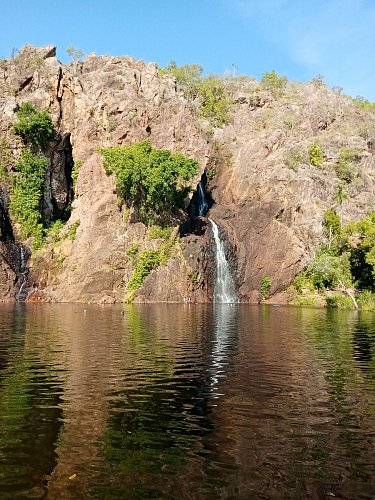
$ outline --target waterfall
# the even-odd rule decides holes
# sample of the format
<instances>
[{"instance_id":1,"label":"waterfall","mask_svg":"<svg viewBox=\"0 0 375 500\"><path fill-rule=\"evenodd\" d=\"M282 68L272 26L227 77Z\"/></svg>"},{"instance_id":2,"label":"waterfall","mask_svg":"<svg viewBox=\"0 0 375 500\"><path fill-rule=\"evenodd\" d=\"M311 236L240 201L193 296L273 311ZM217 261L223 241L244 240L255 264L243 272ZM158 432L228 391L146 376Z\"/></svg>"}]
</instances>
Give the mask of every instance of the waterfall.
<instances>
[{"instance_id":1,"label":"waterfall","mask_svg":"<svg viewBox=\"0 0 375 500\"><path fill-rule=\"evenodd\" d=\"M205 194L201 182L199 182L198 187L198 215L201 217L205 216L208 210L208 204L206 200Z\"/></svg>"},{"instance_id":2,"label":"waterfall","mask_svg":"<svg viewBox=\"0 0 375 500\"><path fill-rule=\"evenodd\" d=\"M220 238L218 226L212 219L207 219L211 222L215 245L216 276L214 291L214 302L223 303L233 303L238 301L235 291L234 281L231 275L230 268L225 256L224 245Z\"/></svg>"}]
</instances>

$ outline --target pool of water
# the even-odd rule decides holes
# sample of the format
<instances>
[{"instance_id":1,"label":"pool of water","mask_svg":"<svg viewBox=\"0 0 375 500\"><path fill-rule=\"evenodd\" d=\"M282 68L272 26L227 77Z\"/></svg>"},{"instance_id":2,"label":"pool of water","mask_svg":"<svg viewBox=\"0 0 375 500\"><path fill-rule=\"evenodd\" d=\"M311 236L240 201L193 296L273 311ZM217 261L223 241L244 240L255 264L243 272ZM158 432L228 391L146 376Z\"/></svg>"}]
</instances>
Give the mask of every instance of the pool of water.
<instances>
[{"instance_id":1,"label":"pool of water","mask_svg":"<svg viewBox=\"0 0 375 500\"><path fill-rule=\"evenodd\" d=\"M98 306L56 304L0 305L0 498L39 498L62 499L99 498L167 498L171 499L230 498L375 498L375 314L362 312L302 308L237 305L159 305Z\"/></svg>"}]
</instances>

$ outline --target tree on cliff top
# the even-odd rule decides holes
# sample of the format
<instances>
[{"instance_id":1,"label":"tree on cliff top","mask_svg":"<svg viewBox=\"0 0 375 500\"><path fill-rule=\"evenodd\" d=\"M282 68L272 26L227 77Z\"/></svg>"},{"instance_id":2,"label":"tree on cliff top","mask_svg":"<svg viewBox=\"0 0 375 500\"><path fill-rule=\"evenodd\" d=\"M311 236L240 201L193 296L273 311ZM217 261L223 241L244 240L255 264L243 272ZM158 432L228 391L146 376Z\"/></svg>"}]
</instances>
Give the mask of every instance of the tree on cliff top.
<instances>
[{"instance_id":1,"label":"tree on cliff top","mask_svg":"<svg viewBox=\"0 0 375 500\"><path fill-rule=\"evenodd\" d=\"M190 159L181 154L165 150L153 149L149 140L129 146L123 146L99 150L104 159L104 165L107 175L115 173L117 190L120 197L128 206L135 205L139 210L141 220L147 223L152 223L164 212L171 212L183 206L183 202L190 190L190 186L185 185L197 172L198 164L196 160Z\"/></svg>"}]
</instances>

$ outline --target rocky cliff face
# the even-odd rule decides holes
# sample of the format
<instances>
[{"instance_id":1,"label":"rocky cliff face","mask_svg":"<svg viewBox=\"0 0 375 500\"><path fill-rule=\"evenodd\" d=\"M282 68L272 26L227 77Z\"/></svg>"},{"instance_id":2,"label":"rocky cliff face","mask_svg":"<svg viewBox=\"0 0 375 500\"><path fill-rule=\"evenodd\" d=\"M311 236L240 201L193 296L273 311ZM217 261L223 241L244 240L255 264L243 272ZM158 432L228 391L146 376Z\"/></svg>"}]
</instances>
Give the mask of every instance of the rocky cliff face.
<instances>
[{"instance_id":1,"label":"rocky cliff face","mask_svg":"<svg viewBox=\"0 0 375 500\"><path fill-rule=\"evenodd\" d=\"M72 202L71 216L57 243L51 243L33 255L29 262L29 300L116 302L127 296L127 285L134 269L134 262L128 250L134 245L148 249L157 248L161 241L149 237L145 226L132 220L125 208L118 205L114 178L105 174L98 148L128 144L147 139L156 147L181 152L200 161L200 172L191 185L195 189L205 169L209 172L207 190L211 192L214 203L209 214L221 227L241 299L245 301L258 301L262 275L272 279L271 294L281 292L308 262L322 237L322 215L327 208L336 205L344 220L360 218L373 209L374 175L373 141L375 121L370 114L358 110L352 100L323 87L294 84L281 96L275 97L251 79L235 79L225 83L233 103L229 124L208 134L207 124L198 118L197 102L189 102L178 88L172 75L159 76L157 64L148 64L126 57L90 56L82 63L63 65L55 59L55 47L25 47L16 58L2 62L0 70L0 137L16 160L21 145L11 131L18 104L27 101L39 109L49 108L57 134L48 152L50 161L46 181L44 208L46 218L52 219L56 210L66 211ZM167 263L152 271L136 294L136 301L211 301L214 271L211 234L205 219L190 220L181 213L176 219L176 231L181 231ZM22 266L9 256L20 242L15 223L6 231L8 193L3 181L0 253L0 299L8 300L17 294L24 280ZM345 184L347 199L338 205L337 196L342 181L336 175L335 166L342 148L351 148L359 153L351 184ZM310 165L308 151L316 140L324 153L324 167ZM74 193L72 183L72 168L81 163Z\"/></svg>"}]
</instances>

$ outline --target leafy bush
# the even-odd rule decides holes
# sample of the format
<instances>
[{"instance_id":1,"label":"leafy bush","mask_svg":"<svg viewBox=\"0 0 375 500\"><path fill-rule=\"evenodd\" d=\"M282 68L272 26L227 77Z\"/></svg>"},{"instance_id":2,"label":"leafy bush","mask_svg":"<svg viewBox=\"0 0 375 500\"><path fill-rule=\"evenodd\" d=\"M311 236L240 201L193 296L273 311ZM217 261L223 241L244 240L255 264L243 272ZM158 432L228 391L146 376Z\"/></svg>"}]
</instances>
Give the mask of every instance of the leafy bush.
<instances>
[{"instance_id":1,"label":"leafy bush","mask_svg":"<svg viewBox=\"0 0 375 500\"><path fill-rule=\"evenodd\" d=\"M141 220L147 223L152 223L165 211L172 212L181 207L190 189L185 183L191 179L197 173L198 162L188 158L178 153L173 153L167 150L161 150L153 149L149 140L129 146L123 146L100 150L104 161L104 165L107 175L115 173L116 177L117 190L120 197L128 206L135 205L139 210Z\"/></svg>"},{"instance_id":2,"label":"leafy bush","mask_svg":"<svg viewBox=\"0 0 375 500\"><path fill-rule=\"evenodd\" d=\"M338 288L342 290L355 287L363 290L358 295L358 304L360 308L372 309L375 296L371 294L375 291L375 211L357 222L352 222L342 227L337 214L331 209L325 213L324 224L326 228L331 227L333 235L331 246L322 246L318 249L316 257L308 268L297 276L294 281L294 287L299 294L308 289L308 291L333 289ZM350 302L350 309L354 306L351 298L337 299L334 295L334 299L328 299L328 305L332 307L346 307Z\"/></svg>"},{"instance_id":3,"label":"leafy bush","mask_svg":"<svg viewBox=\"0 0 375 500\"><path fill-rule=\"evenodd\" d=\"M52 241L50 242L57 243L61 238L61 230L64 228L65 224L64 222L60 220L55 220L57 221L53 222L46 232L46 236L47 240Z\"/></svg>"},{"instance_id":4,"label":"leafy bush","mask_svg":"<svg viewBox=\"0 0 375 500\"><path fill-rule=\"evenodd\" d=\"M35 154L28 150L24 150L21 154L20 158L16 166L16 171L12 177L10 210L13 215L21 227L21 233L22 237L36 236L40 239L43 234L43 217L42 213L43 207L43 194L45 177L48 161L46 157L40 154Z\"/></svg>"},{"instance_id":5,"label":"leafy bush","mask_svg":"<svg viewBox=\"0 0 375 500\"><path fill-rule=\"evenodd\" d=\"M359 152L349 148L345 148L340 151L339 157L336 163L335 168L336 174L339 179L349 184L353 179L356 173L356 164L359 162L361 157Z\"/></svg>"},{"instance_id":6,"label":"leafy bush","mask_svg":"<svg viewBox=\"0 0 375 500\"><path fill-rule=\"evenodd\" d=\"M301 153L297 148L295 148L286 152L284 156L284 162L287 167L294 171L298 170L299 166L305 162L305 159Z\"/></svg>"},{"instance_id":7,"label":"leafy bush","mask_svg":"<svg viewBox=\"0 0 375 500\"><path fill-rule=\"evenodd\" d=\"M14 160L11 152L11 148L9 144L5 139L1 139L0 142L0 182L8 182L8 174L9 168L14 165Z\"/></svg>"},{"instance_id":8,"label":"leafy bush","mask_svg":"<svg viewBox=\"0 0 375 500\"><path fill-rule=\"evenodd\" d=\"M74 241L76 237L76 233L78 228L80 225L80 219L77 219L69 229L69 233L68 233L71 240Z\"/></svg>"},{"instance_id":9,"label":"leafy bush","mask_svg":"<svg viewBox=\"0 0 375 500\"><path fill-rule=\"evenodd\" d=\"M159 75L171 74L175 76L178 85L183 91L186 97L190 99L197 99L200 103L200 115L209 120L212 126L220 127L227 123L231 103L225 90L222 78L213 76L203 77L202 75L204 68L198 64L178 66L174 60L169 65L159 70Z\"/></svg>"},{"instance_id":10,"label":"leafy bush","mask_svg":"<svg viewBox=\"0 0 375 500\"><path fill-rule=\"evenodd\" d=\"M204 70L203 66L197 64L189 65L178 66L175 61L171 61L167 66L159 70L159 75L171 74L176 77L177 84L185 89L190 96L195 97L197 87L200 83L202 79L202 74Z\"/></svg>"},{"instance_id":11,"label":"leafy bush","mask_svg":"<svg viewBox=\"0 0 375 500\"><path fill-rule=\"evenodd\" d=\"M347 295L345 295L341 293L337 293L335 294L326 296L325 301L326 299L326 307L329 308L334 308L353 309L354 307L352 299Z\"/></svg>"},{"instance_id":12,"label":"leafy bush","mask_svg":"<svg viewBox=\"0 0 375 500\"><path fill-rule=\"evenodd\" d=\"M172 227L166 227L164 228L160 226L156 225L153 225L149 228L148 233L148 237L151 239L159 239L168 240L170 237L172 233L173 229Z\"/></svg>"},{"instance_id":13,"label":"leafy bush","mask_svg":"<svg viewBox=\"0 0 375 500\"><path fill-rule=\"evenodd\" d=\"M47 111L37 111L31 104L26 102L21 104L19 110L17 111L18 121L13 127L13 131L16 135L20 136L25 145L40 149L45 149L53 137L53 129L51 117Z\"/></svg>"},{"instance_id":14,"label":"leafy bush","mask_svg":"<svg viewBox=\"0 0 375 500\"><path fill-rule=\"evenodd\" d=\"M357 97L353 99L353 100L358 108L363 109L367 111L375 111L375 102L371 102L361 96L357 96Z\"/></svg>"},{"instance_id":15,"label":"leafy bush","mask_svg":"<svg viewBox=\"0 0 375 500\"><path fill-rule=\"evenodd\" d=\"M341 232L341 222L340 218L336 212L332 209L329 209L324 213L323 218L323 225L325 228L328 236L331 234L335 235L339 235Z\"/></svg>"},{"instance_id":16,"label":"leafy bush","mask_svg":"<svg viewBox=\"0 0 375 500\"><path fill-rule=\"evenodd\" d=\"M134 243L128 250L127 253L128 256L135 257L139 252L139 244Z\"/></svg>"},{"instance_id":17,"label":"leafy bush","mask_svg":"<svg viewBox=\"0 0 375 500\"><path fill-rule=\"evenodd\" d=\"M213 77L209 77L201 82L198 88L197 95L201 102L200 113L202 117L208 119L213 126L217 127L221 127L228 122L228 116L231 104L226 94L222 80Z\"/></svg>"},{"instance_id":18,"label":"leafy bush","mask_svg":"<svg viewBox=\"0 0 375 500\"><path fill-rule=\"evenodd\" d=\"M270 71L272 72L267 72L263 73L261 81L262 86L271 92L275 97L279 96L283 93L286 88L288 81L287 77L278 75L275 70Z\"/></svg>"},{"instance_id":19,"label":"leafy bush","mask_svg":"<svg viewBox=\"0 0 375 500\"><path fill-rule=\"evenodd\" d=\"M310 164L316 167L321 168L323 167L324 155L322 149L319 145L315 143L310 147L309 152L309 158Z\"/></svg>"},{"instance_id":20,"label":"leafy bush","mask_svg":"<svg viewBox=\"0 0 375 500\"><path fill-rule=\"evenodd\" d=\"M369 290L364 290L360 292L359 292L356 297L358 305L359 305L360 309L364 310L371 311L375 310L375 293Z\"/></svg>"},{"instance_id":21,"label":"leafy bush","mask_svg":"<svg viewBox=\"0 0 375 500\"><path fill-rule=\"evenodd\" d=\"M330 250L322 246L311 266L312 275L311 276L314 287L319 289L340 287L343 285L346 287L353 287L350 265L350 254L346 252L338 256L330 254Z\"/></svg>"},{"instance_id":22,"label":"leafy bush","mask_svg":"<svg viewBox=\"0 0 375 500\"><path fill-rule=\"evenodd\" d=\"M262 276L260 290L262 298L265 299L269 296L271 285L272 282L270 278L266 276Z\"/></svg>"},{"instance_id":23,"label":"leafy bush","mask_svg":"<svg viewBox=\"0 0 375 500\"><path fill-rule=\"evenodd\" d=\"M128 291L134 291L138 289L143 285L145 278L149 275L151 271L155 269L160 265L161 261L161 256L159 250L143 250L139 255L137 259L136 266L132 277L127 286Z\"/></svg>"}]
</instances>

